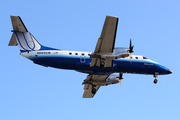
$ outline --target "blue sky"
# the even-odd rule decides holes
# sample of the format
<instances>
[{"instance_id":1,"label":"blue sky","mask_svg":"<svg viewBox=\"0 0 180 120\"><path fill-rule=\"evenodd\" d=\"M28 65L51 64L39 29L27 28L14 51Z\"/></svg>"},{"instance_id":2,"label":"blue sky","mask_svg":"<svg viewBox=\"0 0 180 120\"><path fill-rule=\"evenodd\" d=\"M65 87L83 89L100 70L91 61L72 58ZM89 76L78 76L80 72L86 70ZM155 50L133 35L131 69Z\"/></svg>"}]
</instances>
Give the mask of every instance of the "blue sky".
<instances>
[{"instance_id":1,"label":"blue sky","mask_svg":"<svg viewBox=\"0 0 180 120\"><path fill-rule=\"evenodd\" d=\"M41 0L37 1L35 0L27 1L17 0L13 1L9 0L5 0L0 3L1 19L0 29L1 35L1 50L0 54L1 58L0 66L0 120L68 120L72 119L82 120L101 119L106 120L113 119L134 120L132 119L145 120L160 120L179 119L180 103L180 95L179 66L180 24L180 2L177 0L147 0L149 1L138 0L134 1L130 0L123 1L117 0L87 0L65 1L57 0L45 1ZM82 99L83 89L82 83L87 75L73 71L42 67L35 64L31 61L19 55L20 52L18 47L11 47L7 46L10 40L12 27L10 17L10 15L16 15L20 16L28 29L42 45L48 46L65 50L86 51L90 52L94 51L97 40L100 35L106 15L119 16L119 21L115 47L128 47L130 37L135 46L133 55L143 55L166 66L174 73L170 75L158 76L158 82L155 86L153 83L153 76L144 75L124 74L124 78L121 86L118 84L100 88L98 92L93 99Z\"/></svg>"}]
</instances>

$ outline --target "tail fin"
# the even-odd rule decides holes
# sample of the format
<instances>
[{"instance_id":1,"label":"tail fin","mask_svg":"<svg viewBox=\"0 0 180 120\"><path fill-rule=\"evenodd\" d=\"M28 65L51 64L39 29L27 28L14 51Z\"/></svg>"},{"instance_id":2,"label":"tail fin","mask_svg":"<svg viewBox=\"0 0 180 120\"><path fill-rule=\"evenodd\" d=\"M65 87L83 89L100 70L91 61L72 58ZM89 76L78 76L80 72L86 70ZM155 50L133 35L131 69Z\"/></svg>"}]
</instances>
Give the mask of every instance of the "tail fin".
<instances>
[{"instance_id":1,"label":"tail fin","mask_svg":"<svg viewBox=\"0 0 180 120\"><path fill-rule=\"evenodd\" d=\"M8 45L9 46L14 46L18 45L21 52L26 52L31 51L38 50L42 47L41 46L33 36L27 29L23 22L19 16L11 16L12 25L13 27L13 31L12 31L13 33L10 41Z\"/></svg>"}]
</instances>

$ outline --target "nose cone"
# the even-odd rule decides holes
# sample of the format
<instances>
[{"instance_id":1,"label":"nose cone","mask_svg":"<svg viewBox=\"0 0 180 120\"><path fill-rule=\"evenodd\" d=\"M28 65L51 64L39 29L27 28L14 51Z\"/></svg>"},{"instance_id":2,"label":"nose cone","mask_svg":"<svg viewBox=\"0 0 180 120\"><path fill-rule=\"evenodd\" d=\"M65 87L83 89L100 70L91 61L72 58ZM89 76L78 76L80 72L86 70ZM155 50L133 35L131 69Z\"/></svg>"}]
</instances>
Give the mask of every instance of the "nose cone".
<instances>
[{"instance_id":1,"label":"nose cone","mask_svg":"<svg viewBox=\"0 0 180 120\"><path fill-rule=\"evenodd\" d=\"M168 69L167 74L171 74L172 72L172 71Z\"/></svg>"},{"instance_id":2,"label":"nose cone","mask_svg":"<svg viewBox=\"0 0 180 120\"><path fill-rule=\"evenodd\" d=\"M166 67L160 64L156 64L158 65L158 70L156 71L160 72L158 73L162 75L167 74L171 74L173 72Z\"/></svg>"}]
</instances>

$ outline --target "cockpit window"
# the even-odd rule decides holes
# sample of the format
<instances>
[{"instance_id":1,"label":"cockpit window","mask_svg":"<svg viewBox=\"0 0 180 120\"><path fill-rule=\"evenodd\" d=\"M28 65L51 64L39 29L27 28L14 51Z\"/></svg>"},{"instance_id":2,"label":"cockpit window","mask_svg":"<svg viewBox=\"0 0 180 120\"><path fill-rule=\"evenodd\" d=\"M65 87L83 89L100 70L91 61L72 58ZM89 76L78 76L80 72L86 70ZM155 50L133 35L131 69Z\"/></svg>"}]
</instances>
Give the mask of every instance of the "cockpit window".
<instances>
[{"instance_id":1,"label":"cockpit window","mask_svg":"<svg viewBox=\"0 0 180 120\"><path fill-rule=\"evenodd\" d=\"M143 56L143 59L149 59L147 58Z\"/></svg>"}]
</instances>

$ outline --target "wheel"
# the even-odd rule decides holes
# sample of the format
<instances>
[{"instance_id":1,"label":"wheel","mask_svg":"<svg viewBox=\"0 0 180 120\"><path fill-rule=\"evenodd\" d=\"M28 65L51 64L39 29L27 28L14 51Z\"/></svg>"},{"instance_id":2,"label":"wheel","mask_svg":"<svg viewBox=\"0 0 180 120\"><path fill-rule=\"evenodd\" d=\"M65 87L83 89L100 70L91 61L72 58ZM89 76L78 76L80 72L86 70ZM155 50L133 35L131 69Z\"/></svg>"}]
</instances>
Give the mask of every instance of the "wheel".
<instances>
[{"instance_id":1,"label":"wheel","mask_svg":"<svg viewBox=\"0 0 180 120\"><path fill-rule=\"evenodd\" d=\"M102 60L100 63L100 67L103 68L104 68L105 64Z\"/></svg>"},{"instance_id":2,"label":"wheel","mask_svg":"<svg viewBox=\"0 0 180 120\"><path fill-rule=\"evenodd\" d=\"M96 90L93 86L92 88L92 94L95 94L96 92Z\"/></svg>"},{"instance_id":3,"label":"wheel","mask_svg":"<svg viewBox=\"0 0 180 120\"><path fill-rule=\"evenodd\" d=\"M155 85L158 81L156 78L154 81L154 83Z\"/></svg>"}]
</instances>

